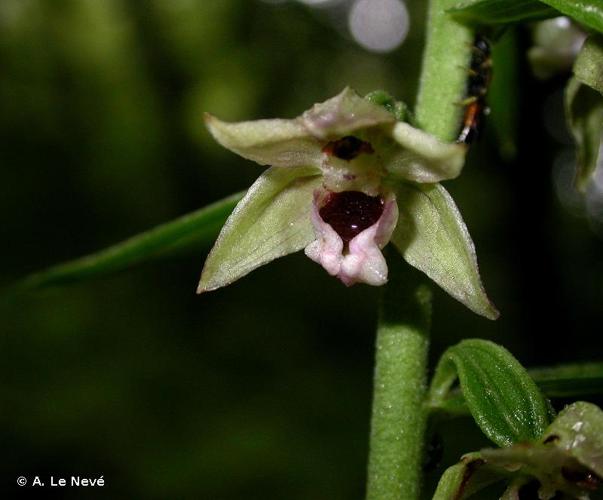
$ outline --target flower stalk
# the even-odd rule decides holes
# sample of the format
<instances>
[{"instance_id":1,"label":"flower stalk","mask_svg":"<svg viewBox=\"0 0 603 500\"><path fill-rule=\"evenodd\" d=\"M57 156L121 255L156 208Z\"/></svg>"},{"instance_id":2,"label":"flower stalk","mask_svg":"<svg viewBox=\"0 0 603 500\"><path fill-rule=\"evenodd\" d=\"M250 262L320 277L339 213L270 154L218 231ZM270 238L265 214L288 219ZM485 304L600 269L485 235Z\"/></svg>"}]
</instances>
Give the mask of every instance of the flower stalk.
<instances>
[{"instance_id":1,"label":"flower stalk","mask_svg":"<svg viewBox=\"0 0 603 500\"><path fill-rule=\"evenodd\" d=\"M426 410L424 404L427 384L425 367L427 363L431 309L431 292L427 286L416 281L417 273L393 258L390 270L390 280L383 293L376 343L376 359L368 473L367 500L414 499L419 497L422 473L423 439L426 422Z\"/></svg>"},{"instance_id":2,"label":"flower stalk","mask_svg":"<svg viewBox=\"0 0 603 500\"><path fill-rule=\"evenodd\" d=\"M416 119L420 128L444 141L452 141L456 139L463 112L462 102L465 95L474 37L473 29L454 20L446 11L458 3L454 0L430 0L428 14L425 49L415 112Z\"/></svg>"},{"instance_id":3,"label":"flower stalk","mask_svg":"<svg viewBox=\"0 0 603 500\"><path fill-rule=\"evenodd\" d=\"M390 279L382 296L381 314L377 333L373 401L368 472L367 500L413 500L419 498L422 485L422 464L425 446L424 440L427 417L425 404L431 306L430 293L426 286L412 285L408 270L405 275L392 259ZM474 34L471 29L453 20L445 11L452 6L451 0L430 0L425 51L415 114L419 127L444 141L451 141L456 138L462 116L462 102L465 92Z\"/></svg>"}]
</instances>

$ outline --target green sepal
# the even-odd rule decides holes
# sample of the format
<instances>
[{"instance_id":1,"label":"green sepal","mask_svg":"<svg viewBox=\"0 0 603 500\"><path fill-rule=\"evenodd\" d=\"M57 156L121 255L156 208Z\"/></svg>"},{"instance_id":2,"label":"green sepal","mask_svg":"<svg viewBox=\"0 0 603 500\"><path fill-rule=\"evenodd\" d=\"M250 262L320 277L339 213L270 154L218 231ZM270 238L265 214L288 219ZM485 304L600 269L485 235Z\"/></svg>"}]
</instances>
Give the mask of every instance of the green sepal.
<instances>
[{"instance_id":1,"label":"green sepal","mask_svg":"<svg viewBox=\"0 0 603 500\"><path fill-rule=\"evenodd\" d=\"M286 167L319 166L322 155L322 143L310 135L307 130L299 120L271 119L239 122L233 123L224 122L210 114L206 113L204 118L209 131L219 144L245 158L263 165Z\"/></svg>"},{"instance_id":2,"label":"green sepal","mask_svg":"<svg viewBox=\"0 0 603 500\"><path fill-rule=\"evenodd\" d=\"M460 388L470 412L477 424L485 435L499 446L508 446L514 443L535 441L542 436L549 422L549 407L547 401L527 372L515 358L504 348L492 342L478 339L468 339L446 350L438 363L429 393L429 403L437 406L438 402L445 399L454 382L458 379Z\"/></svg>"},{"instance_id":3,"label":"green sepal","mask_svg":"<svg viewBox=\"0 0 603 500\"><path fill-rule=\"evenodd\" d=\"M205 263L198 288L198 293L214 290L231 283L247 274L258 267L275 259L302 249L315 238L311 220L311 210L313 199L313 192L322 182L317 170L310 167L285 168L273 167L264 172L250 188L245 196L239 203L225 224Z\"/></svg>"},{"instance_id":4,"label":"green sepal","mask_svg":"<svg viewBox=\"0 0 603 500\"><path fill-rule=\"evenodd\" d=\"M440 184L408 184L397 183L395 187L400 216L397 226L392 236L392 241L403 257L409 264L423 272L448 293L476 313L490 319L495 319L500 315L487 296L480 278L474 246L468 231L452 198Z\"/></svg>"},{"instance_id":5,"label":"green sepal","mask_svg":"<svg viewBox=\"0 0 603 500\"><path fill-rule=\"evenodd\" d=\"M582 84L577 78L571 78L567 84L565 96L566 119L571 133L576 143L577 168L576 177L576 185L579 190L584 191L596 169L603 130L603 95L589 86Z\"/></svg>"}]
</instances>

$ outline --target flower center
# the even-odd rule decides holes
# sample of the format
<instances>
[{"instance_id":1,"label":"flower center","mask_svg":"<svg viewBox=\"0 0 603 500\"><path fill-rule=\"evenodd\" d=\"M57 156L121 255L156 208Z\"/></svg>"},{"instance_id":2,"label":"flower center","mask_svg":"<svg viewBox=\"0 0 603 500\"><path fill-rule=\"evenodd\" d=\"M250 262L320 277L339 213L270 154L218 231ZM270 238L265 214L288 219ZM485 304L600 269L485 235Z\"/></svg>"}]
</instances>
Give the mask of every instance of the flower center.
<instances>
[{"instance_id":1,"label":"flower center","mask_svg":"<svg viewBox=\"0 0 603 500\"><path fill-rule=\"evenodd\" d=\"M322 151L338 158L349 161L355 158L362 153L372 154L374 151L370 143L361 140L353 136L346 136L342 138L328 143L323 147Z\"/></svg>"},{"instance_id":2,"label":"flower center","mask_svg":"<svg viewBox=\"0 0 603 500\"><path fill-rule=\"evenodd\" d=\"M346 244L362 231L376 223L382 215L384 207L384 200L378 196L370 196L358 191L346 191L338 193L330 193L327 198L325 203L319 211L321 218L333 228Z\"/></svg>"}]
</instances>

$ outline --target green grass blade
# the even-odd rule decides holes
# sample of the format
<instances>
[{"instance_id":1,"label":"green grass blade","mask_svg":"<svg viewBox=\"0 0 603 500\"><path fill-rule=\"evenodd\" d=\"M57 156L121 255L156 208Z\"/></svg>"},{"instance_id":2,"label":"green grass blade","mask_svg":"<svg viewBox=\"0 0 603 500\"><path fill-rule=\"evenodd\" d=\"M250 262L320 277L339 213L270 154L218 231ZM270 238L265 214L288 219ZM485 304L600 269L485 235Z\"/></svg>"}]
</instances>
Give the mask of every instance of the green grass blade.
<instances>
[{"instance_id":1,"label":"green grass blade","mask_svg":"<svg viewBox=\"0 0 603 500\"><path fill-rule=\"evenodd\" d=\"M577 397L589 395L599 395L603 394L603 362L562 365L558 366L533 369L528 371L530 375L545 394L550 397Z\"/></svg>"},{"instance_id":2,"label":"green grass blade","mask_svg":"<svg viewBox=\"0 0 603 500\"><path fill-rule=\"evenodd\" d=\"M573 19L579 23L600 33L603 33L603 2L600 0L540 0L544 3L556 9L563 14Z\"/></svg>"},{"instance_id":3,"label":"green grass blade","mask_svg":"<svg viewBox=\"0 0 603 500\"><path fill-rule=\"evenodd\" d=\"M161 225L100 251L31 275L20 282L17 286L19 290L27 290L35 288L72 283L100 276L128 268L144 261L178 252L196 246L200 247L211 243L216 237L223 224L245 192L241 192L230 196L193 212Z\"/></svg>"}]
</instances>

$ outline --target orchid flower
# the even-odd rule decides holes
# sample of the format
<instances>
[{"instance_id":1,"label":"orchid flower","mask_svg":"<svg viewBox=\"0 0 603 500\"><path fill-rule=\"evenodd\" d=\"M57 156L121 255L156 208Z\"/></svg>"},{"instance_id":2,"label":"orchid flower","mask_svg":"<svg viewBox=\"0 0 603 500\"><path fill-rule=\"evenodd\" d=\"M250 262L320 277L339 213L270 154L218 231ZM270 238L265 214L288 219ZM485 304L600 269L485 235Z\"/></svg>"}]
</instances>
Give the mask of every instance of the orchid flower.
<instances>
[{"instance_id":1,"label":"orchid flower","mask_svg":"<svg viewBox=\"0 0 603 500\"><path fill-rule=\"evenodd\" d=\"M463 144L445 143L397 118L394 106L376 103L347 88L338 95L314 106L295 119L276 119L226 123L208 114L205 119L210 132L220 144L245 158L270 167L254 183L229 217L205 263L198 289L199 293L223 287L276 258L304 249L307 256L349 286L359 282L378 286L387 283L388 267L381 250L391 241L409 264L424 272L447 292L477 313L493 319L499 314L487 298L480 279L474 247L465 225L452 199L438 182L458 176L464 163L466 148Z\"/></svg>"}]
</instances>

